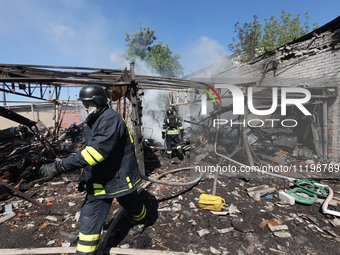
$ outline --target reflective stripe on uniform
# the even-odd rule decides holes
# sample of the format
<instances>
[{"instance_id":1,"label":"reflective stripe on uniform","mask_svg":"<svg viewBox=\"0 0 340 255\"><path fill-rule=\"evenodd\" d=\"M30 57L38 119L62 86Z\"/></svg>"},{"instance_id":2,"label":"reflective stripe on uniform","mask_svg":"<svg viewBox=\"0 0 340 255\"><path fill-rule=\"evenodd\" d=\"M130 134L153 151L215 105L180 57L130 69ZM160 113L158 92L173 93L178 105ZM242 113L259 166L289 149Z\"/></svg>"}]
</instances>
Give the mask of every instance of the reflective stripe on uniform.
<instances>
[{"instance_id":1,"label":"reflective stripe on uniform","mask_svg":"<svg viewBox=\"0 0 340 255\"><path fill-rule=\"evenodd\" d=\"M142 212L138 215L132 215L132 218L137 221L141 221L146 215L146 209L144 203L143 205Z\"/></svg>"},{"instance_id":2,"label":"reflective stripe on uniform","mask_svg":"<svg viewBox=\"0 0 340 255\"><path fill-rule=\"evenodd\" d=\"M167 151L167 154L171 154L173 152L171 151Z\"/></svg>"},{"instance_id":3,"label":"reflective stripe on uniform","mask_svg":"<svg viewBox=\"0 0 340 255\"><path fill-rule=\"evenodd\" d=\"M126 191L132 188L141 180L140 178L133 184L132 185L131 181L129 177L126 177L126 180L128 184L128 189L119 190L119 191L112 193L106 193L106 192L102 184L94 183L93 182L94 195L112 195Z\"/></svg>"},{"instance_id":4,"label":"reflective stripe on uniform","mask_svg":"<svg viewBox=\"0 0 340 255\"><path fill-rule=\"evenodd\" d=\"M130 180L129 176L126 177L126 179L130 190L132 187L133 187Z\"/></svg>"},{"instance_id":5,"label":"reflective stripe on uniform","mask_svg":"<svg viewBox=\"0 0 340 255\"><path fill-rule=\"evenodd\" d=\"M102 195L106 194L105 190L102 184L94 183L93 182L94 195Z\"/></svg>"},{"instance_id":6,"label":"reflective stripe on uniform","mask_svg":"<svg viewBox=\"0 0 340 255\"><path fill-rule=\"evenodd\" d=\"M131 143L135 142L134 141L129 128L127 123L125 119L122 117L122 118L125 123L128 130L129 135Z\"/></svg>"},{"instance_id":7,"label":"reflective stripe on uniform","mask_svg":"<svg viewBox=\"0 0 340 255\"><path fill-rule=\"evenodd\" d=\"M92 234L86 235L80 232L79 233L79 240L78 244L77 245L77 251L84 253L89 253L94 252L98 249L99 245L99 241L101 237L101 234ZM81 243L79 243L79 242L83 242ZM88 243L88 245L85 244Z\"/></svg>"},{"instance_id":8,"label":"reflective stripe on uniform","mask_svg":"<svg viewBox=\"0 0 340 255\"><path fill-rule=\"evenodd\" d=\"M83 245L78 243L77 246L77 251L85 253L88 253L93 252L97 250L99 246L99 244L92 246Z\"/></svg>"},{"instance_id":9,"label":"reflective stripe on uniform","mask_svg":"<svg viewBox=\"0 0 340 255\"><path fill-rule=\"evenodd\" d=\"M96 164L101 162L106 159L96 150L96 149L91 146L86 146L81 152L81 154L84 158L87 163L91 166L97 165Z\"/></svg>"},{"instance_id":10,"label":"reflective stripe on uniform","mask_svg":"<svg viewBox=\"0 0 340 255\"><path fill-rule=\"evenodd\" d=\"M88 152L86 149L86 148L82 150L81 153L81 154L87 163L91 166L96 165L97 163Z\"/></svg>"},{"instance_id":11,"label":"reflective stripe on uniform","mask_svg":"<svg viewBox=\"0 0 340 255\"><path fill-rule=\"evenodd\" d=\"M79 239L83 241L92 241L99 240L101 236L101 234L98 234L86 235L80 232L79 233Z\"/></svg>"},{"instance_id":12,"label":"reflective stripe on uniform","mask_svg":"<svg viewBox=\"0 0 340 255\"><path fill-rule=\"evenodd\" d=\"M179 131L176 129L172 130L168 130L167 133L169 135L175 135L179 134Z\"/></svg>"},{"instance_id":13,"label":"reflective stripe on uniform","mask_svg":"<svg viewBox=\"0 0 340 255\"><path fill-rule=\"evenodd\" d=\"M106 195L114 195L118 193L124 192L134 187L141 179L140 177L135 183L131 185L131 188L129 184L129 188L128 189L124 189L113 193L109 193Z\"/></svg>"},{"instance_id":14,"label":"reflective stripe on uniform","mask_svg":"<svg viewBox=\"0 0 340 255\"><path fill-rule=\"evenodd\" d=\"M176 148L177 150L181 148L181 146L177 146Z\"/></svg>"},{"instance_id":15,"label":"reflective stripe on uniform","mask_svg":"<svg viewBox=\"0 0 340 255\"><path fill-rule=\"evenodd\" d=\"M101 162L106 159L95 149L91 146L86 146L87 151L89 152L94 159L98 162Z\"/></svg>"}]
</instances>

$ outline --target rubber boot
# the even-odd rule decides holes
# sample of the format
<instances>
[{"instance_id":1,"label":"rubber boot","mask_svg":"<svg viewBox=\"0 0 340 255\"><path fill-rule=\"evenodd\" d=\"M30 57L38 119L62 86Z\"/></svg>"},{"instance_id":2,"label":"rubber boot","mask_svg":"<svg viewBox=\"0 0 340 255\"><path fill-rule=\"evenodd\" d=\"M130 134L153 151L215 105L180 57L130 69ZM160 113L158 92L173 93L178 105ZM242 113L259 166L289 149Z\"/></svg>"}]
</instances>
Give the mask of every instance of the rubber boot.
<instances>
[{"instance_id":1,"label":"rubber boot","mask_svg":"<svg viewBox=\"0 0 340 255\"><path fill-rule=\"evenodd\" d=\"M178 158L181 160L183 160L184 156L183 157L183 152L182 148L179 148L178 151Z\"/></svg>"},{"instance_id":2,"label":"rubber boot","mask_svg":"<svg viewBox=\"0 0 340 255\"><path fill-rule=\"evenodd\" d=\"M167 158L172 159L172 153L168 154L167 152L167 156L166 154Z\"/></svg>"}]
</instances>

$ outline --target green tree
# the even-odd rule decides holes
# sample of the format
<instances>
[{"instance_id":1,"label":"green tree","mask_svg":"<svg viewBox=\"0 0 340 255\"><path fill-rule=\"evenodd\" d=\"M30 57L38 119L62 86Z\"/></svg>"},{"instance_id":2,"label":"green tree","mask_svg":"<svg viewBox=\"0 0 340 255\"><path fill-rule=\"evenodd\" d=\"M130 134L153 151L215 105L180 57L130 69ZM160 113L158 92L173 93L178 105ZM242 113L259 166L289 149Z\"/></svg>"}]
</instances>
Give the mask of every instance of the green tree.
<instances>
[{"instance_id":1,"label":"green tree","mask_svg":"<svg viewBox=\"0 0 340 255\"><path fill-rule=\"evenodd\" d=\"M155 28L152 30L145 26L140 24L140 29L138 32L134 32L131 36L128 32L125 32L126 37L123 39L127 42L126 45L128 48L126 52L123 56L128 60L131 61L135 61L138 57L143 60L144 60L147 55L150 51L152 47L151 46L153 43L157 38L154 34L155 32Z\"/></svg>"},{"instance_id":2,"label":"green tree","mask_svg":"<svg viewBox=\"0 0 340 255\"><path fill-rule=\"evenodd\" d=\"M137 58L139 58L147 63L157 71L160 75L170 77L178 77L183 74L184 67L179 63L180 55L178 54L173 54L168 45L165 45L161 42L153 45L154 41L158 38L155 35L155 28L152 30L145 26L140 24L140 29L138 32L134 32L130 37L130 34L126 32L126 37L123 39L127 42L126 46L128 47L127 51L123 55L127 60L132 61L136 61Z\"/></svg>"},{"instance_id":3,"label":"green tree","mask_svg":"<svg viewBox=\"0 0 340 255\"><path fill-rule=\"evenodd\" d=\"M173 77L178 77L183 74L184 67L182 67L179 61L181 55L177 54L172 55L173 52L170 49L168 45L163 45L161 41L159 43L153 46L147 55L147 60L150 65L162 76Z\"/></svg>"},{"instance_id":4,"label":"green tree","mask_svg":"<svg viewBox=\"0 0 340 255\"><path fill-rule=\"evenodd\" d=\"M239 62L244 63L256 57L258 54L257 52L260 44L261 36L262 31L261 30L262 25L257 21L257 15L254 15L252 23L245 23L242 28L238 22L234 25L235 31L233 32L237 33L237 37L238 41L234 38L232 38L233 42L232 44L229 44L229 48L233 53L236 58Z\"/></svg>"},{"instance_id":5,"label":"green tree","mask_svg":"<svg viewBox=\"0 0 340 255\"><path fill-rule=\"evenodd\" d=\"M266 51L271 51L308 33L310 29L310 25L307 23L311 16L308 16L308 12L305 12L304 14L306 21L302 26L300 19L300 14L297 14L295 18L293 18L291 13L286 14L283 8L279 21L273 16L268 20L266 17L265 21L265 25L263 29L264 31L262 39L260 43L260 47L261 49L260 53L264 53ZM313 30L318 27L318 23L313 23Z\"/></svg>"},{"instance_id":6,"label":"green tree","mask_svg":"<svg viewBox=\"0 0 340 255\"><path fill-rule=\"evenodd\" d=\"M237 43L235 38L233 38L233 43L229 45L229 49L233 52L235 59L242 63L245 63L261 54L275 49L291 41L308 33L310 28L308 21L310 18L307 11L304 15L306 20L304 24L301 26L300 15L298 13L294 19L291 13L287 13L282 9L280 19L276 19L273 15L269 20L265 18L265 25L259 24L257 20L257 16L255 14L252 23L245 23L243 27L240 27L238 22L234 25L238 40ZM318 23L313 23L313 30L318 27Z\"/></svg>"}]
</instances>

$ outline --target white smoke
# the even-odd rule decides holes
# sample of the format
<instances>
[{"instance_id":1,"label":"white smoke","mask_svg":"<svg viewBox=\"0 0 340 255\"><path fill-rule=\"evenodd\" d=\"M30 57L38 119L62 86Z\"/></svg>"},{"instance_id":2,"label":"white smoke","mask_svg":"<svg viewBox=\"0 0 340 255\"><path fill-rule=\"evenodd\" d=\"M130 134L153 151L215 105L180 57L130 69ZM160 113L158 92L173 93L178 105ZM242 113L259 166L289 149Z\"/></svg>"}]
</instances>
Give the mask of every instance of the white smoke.
<instances>
[{"instance_id":1,"label":"white smoke","mask_svg":"<svg viewBox=\"0 0 340 255\"><path fill-rule=\"evenodd\" d=\"M157 142L163 143L162 136L162 131L163 123L165 116L165 110L166 102L163 100L168 97L169 92L162 90L153 90L147 89L149 90L144 90L144 96L142 97L143 113L144 138L148 138L153 139Z\"/></svg>"},{"instance_id":2,"label":"white smoke","mask_svg":"<svg viewBox=\"0 0 340 255\"><path fill-rule=\"evenodd\" d=\"M186 51L182 56L183 62L188 74L199 70L208 66L209 66L218 61L228 53L224 48L219 42L215 40L205 36L201 36L198 40L189 44ZM189 69L189 73L188 72Z\"/></svg>"},{"instance_id":3,"label":"white smoke","mask_svg":"<svg viewBox=\"0 0 340 255\"><path fill-rule=\"evenodd\" d=\"M130 63L129 61L125 59L122 55L123 53L120 51L113 51L115 52L111 52L110 56L110 60L116 68L120 70L125 70L123 69L128 68L129 70Z\"/></svg>"},{"instance_id":4,"label":"white smoke","mask_svg":"<svg viewBox=\"0 0 340 255\"><path fill-rule=\"evenodd\" d=\"M155 142L163 143L162 136L162 126L165 115L164 116L166 103L163 99L168 96L169 92L164 90L160 90L144 89L144 95L141 97L143 109L143 115L142 119L144 130L144 138L149 139L154 139ZM135 73L141 75L160 76L160 74L146 62L138 58L134 61L135 65ZM117 51L110 54L110 58L112 63L119 69L130 69L130 62L124 58L122 52Z\"/></svg>"},{"instance_id":5,"label":"white smoke","mask_svg":"<svg viewBox=\"0 0 340 255\"><path fill-rule=\"evenodd\" d=\"M145 61L137 57L138 58L134 61L135 69L135 73L141 75L161 76L160 75L160 74ZM110 59L113 64L117 67L117 69L123 70L124 68L130 69L130 61L124 58L123 53L119 51L115 51L110 54Z\"/></svg>"},{"instance_id":6,"label":"white smoke","mask_svg":"<svg viewBox=\"0 0 340 255\"><path fill-rule=\"evenodd\" d=\"M196 71L200 68L204 68L206 72L198 72L199 74L195 77L204 78L208 78L220 72L227 70L233 66L230 60L227 58L226 51L223 46L216 41L203 35L199 40L188 49L185 56L190 58L189 67ZM144 96L142 97L143 115L144 138L148 138L153 139L157 142L164 143L161 137L162 131L162 124L165 117L165 105L161 107L158 103L160 97L170 94L168 91L158 90L144 90ZM197 116L199 115L200 107L200 103L198 103L193 107L183 105L179 107L179 116L182 120L182 124L185 129L192 126L188 123L184 120L190 120L190 115ZM138 58L135 62L135 70L136 74L156 76L160 76L155 69L154 69L147 63ZM110 57L112 63L120 69L130 68L130 62L123 57L121 52L113 52ZM213 103L208 102L208 112L213 111ZM192 109L195 113L190 113Z\"/></svg>"}]
</instances>

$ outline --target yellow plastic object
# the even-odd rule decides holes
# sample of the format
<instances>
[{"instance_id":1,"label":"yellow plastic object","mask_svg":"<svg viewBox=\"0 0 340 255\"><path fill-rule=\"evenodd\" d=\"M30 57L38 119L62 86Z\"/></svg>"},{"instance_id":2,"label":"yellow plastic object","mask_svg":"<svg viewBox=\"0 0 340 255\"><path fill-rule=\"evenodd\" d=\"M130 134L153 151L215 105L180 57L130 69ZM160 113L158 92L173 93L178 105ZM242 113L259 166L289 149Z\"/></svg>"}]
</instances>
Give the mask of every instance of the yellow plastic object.
<instances>
[{"instance_id":1,"label":"yellow plastic object","mask_svg":"<svg viewBox=\"0 0 340 255\"><path fill-rule=\"evenodd\" d=\"M215 211L220 211L224 208L225 202L225 200L219 196L215 196L206 194L201 194L198 202L200 208L203 209Z\"/></svg>"}]
</instances>

